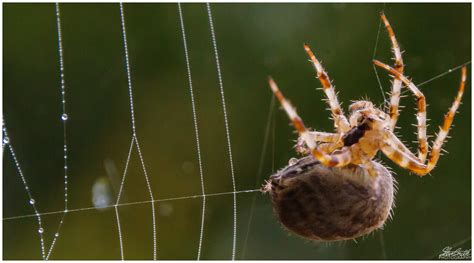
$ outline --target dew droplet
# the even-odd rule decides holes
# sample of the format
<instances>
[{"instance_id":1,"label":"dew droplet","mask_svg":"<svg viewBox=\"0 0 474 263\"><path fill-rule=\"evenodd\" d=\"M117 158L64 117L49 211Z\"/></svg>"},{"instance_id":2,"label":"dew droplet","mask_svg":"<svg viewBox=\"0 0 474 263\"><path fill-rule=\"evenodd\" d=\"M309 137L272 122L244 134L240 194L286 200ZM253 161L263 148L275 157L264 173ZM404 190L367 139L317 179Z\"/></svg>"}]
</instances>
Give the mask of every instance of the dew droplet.
<instances>
[{"instance_id":1,"label":"dew droplet","mask_svg":"<svg viewBox=\"0 0 474 263\"><path fill-rule=\"evenodd\" d=\"M3 143L6 144L10 143L9 142L9 138L8 137L4 137L3 139Z\"/></svg>"},{"instance_id":2,"label":"dew droplet","mask_svg":"<svg viewBox=\"0 0 474 263\"><path fill-rule=\"evenodd\" d=\"M30 199L29 202L31 205L35 204L35 200L34 199Z\"/></svg>"},{"instance_id":3,"label":"dew droplet","mask_svg":"<svg viewBox=\"0 0 474 263\"><path fill-rule=\"evenodd\" d=\"M59 233L55 233L55 237L59 237Z\"/></svg>"},{"instance_id":4,"label":"dew droplet","mask_svg":"<svg viewBox=\"0 0 474 263\"><path fill-rule=\"evenodd\" d=\"M39 228L38 231L41 235L44 231L44 229L43 228Z\"/></svg>"},{"instance_id":5,"label":"dew droplet","mask_svg":"<svg viewBox=\"0 0 474 263\"><path fill-rule=\"evenodd\" d=\"M296 158L291 158L288 162L289 165L295 165L298 161L298 159Z\"/></svg>"},{"instance_id":6,"label":"dew droplet","mask_svg":"<svg viewBox=\"0 0 474 263\"><path fill-rule=\"evenodd\" d=\"M68 119L68 115L65 113L61 115L61 119L64 121L66 121Z\"/></svg>"}]
</instances>

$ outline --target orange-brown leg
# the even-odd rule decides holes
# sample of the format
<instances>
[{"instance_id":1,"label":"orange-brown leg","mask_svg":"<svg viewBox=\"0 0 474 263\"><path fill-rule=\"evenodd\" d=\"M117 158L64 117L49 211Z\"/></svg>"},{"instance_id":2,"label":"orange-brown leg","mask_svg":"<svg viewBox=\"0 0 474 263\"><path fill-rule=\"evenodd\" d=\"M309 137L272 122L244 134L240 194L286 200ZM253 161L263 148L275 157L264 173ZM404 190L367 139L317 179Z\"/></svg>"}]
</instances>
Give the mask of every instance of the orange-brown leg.
<instances>
[{"instance_id":1,"label":"orange-brown leg","mask_svg":"<svg viewBox=\"0 0 474 263\"><path fill-rule=\"evenodd\" d=\"M344 166L350 163L352 159L350 151L348 149L339 153L335 154L328 154L318 148L316 143L309 132L306 128L301 118L297 114L295 110L291 105L285 98L272 78L269 78L269 83L270 87L282 106L292 122L295 128L303 139L307 146L310 150L315 159L319 161L324 165L330 167L339 167Z\"/></svg>"},{"instance_id":2,"label":"orange-brown leg","mask_svg":"<svg viewBox=\"0 0 474 263\"><path fill-rule=\"evenodd\" d=\"M464 66L461 71L462 72L461 81L459 88L458 93L450 109L445 115L443 124L440 128L438 135L433 143L428 164L428 169L431 170L434 168L439 158L441 149L444 142L448 134L458 107L459 108L464 91L467 74L466 66Z\"/></svg>"},{"instance_id":3,"label":"orange-brown leg","mask_svg":"<svg viewBox=\"0 0 474 263\"><path fill-rule=\"evenodd\" d=\"M419 161L417 157L413 158L403 151L388 143L385 143L381 148L382 151L388 158L401 167L409 170L421 176L422 176L428 173L427 166Z\"/></svg>"},{"instance_id":4,"label":"orange-brown leg","mask_svg":"<svg viewBox=\"0 0 474 263\"><path fill-rule=\"evenodd\" d=\"M416 159L417 157L399 140L392 131L386 130L384 133L384 141L388 143L391 146L401 151L407 155L412 159Z\"/></svg>"},{"instance_id":5,"label":"orange-brown leg","mask_svg":"<svg viewBox=\"0 0 474 263\"><path fill-rule=\"evenodd\" d=\"M332 149L342 147L343 145L339 146L341 141L341 134L335 133L331 133L315 131L308 131L308 132L312 138L316 143L325 143L325 148L321 147L321 150L326 151L324 152L328 153L332 152ZM295 149L298 153L303 154L310 154L309 150L306 146L306 144L303 137L299 137L295 146Z\"/></svg>"},{"instance_id":6,"label":"orange-brown leg","mask_svg":"<svg viewBox=\"0 0 474 263\"><path fill-rule=\"evenodd\" d=\"M390 108L389 113L391 121L390 122L390 129L394 130L398 119L399 113L399 105L402 82L399 78L395 77L392 84L391 94L390 101ZM393 30L389 22L384 13L381 13L381 18L389 35L391 42L392 46L392 50L394 54L395 63L394 66L395 70L403 74L404 70L404 64L402 58L402 53L401 51Z\"/></svg>"},{"instance_id":7,"label":"orange-brown leg","mask_svg":"<svg viewBox=\"0 0 474 263\"><path fill-rule=\"evenodd\" d=\"M320 81L323 87L323 91L324 91L327 97L331 112L334 120L334 124L336 128L339 133L343 133L348 132L350 128L349 123L342 110L338 101L336 93L327 73L326 73L321 64L317 59L307 44L304 45L305 50L310 58L313 65L316 71L316 75Z\"/></svg>"},{"instance_id":8,"label":"orange-brown leg","mask_svg":"<svg viewBox=\"0 0 474 263\"><path fill-rule=\"evenodd\" d=\"M382 152L390 159L402 167L408 169L421 176L425 175L435 168L440 155L441 148L448 134L456 112L459 107L464 91L467 74L467 70L465 66L461 70L462 72L461 81L457 95L447 114L445 115L443 124L440 128L440 130L434 142L430 153L430 157L427 164L424 164L419 158L414 158L413 154L409 154L395 144L393 139L386 140L385 144L381 148Z\"/></svg>"},{"instance_id":9,"label":"orange-brown leg","mask_svg":"<svg viewBox=\"0 0 474 263\"><path fill-rule=\"evenodd\" d=\"M423 163L425 162L428 150L427 144L426 127L426 102L425 97L421 91L414 85L414 83L409 80L402 74L398 71L391 67L379 61L373 60L375 65L387 70L395 76L393 77L400 79L409 89L416 96L418 108L417 118L418 140L419 144L418 155L419 160Z\"/></svg>"}]
</instances>

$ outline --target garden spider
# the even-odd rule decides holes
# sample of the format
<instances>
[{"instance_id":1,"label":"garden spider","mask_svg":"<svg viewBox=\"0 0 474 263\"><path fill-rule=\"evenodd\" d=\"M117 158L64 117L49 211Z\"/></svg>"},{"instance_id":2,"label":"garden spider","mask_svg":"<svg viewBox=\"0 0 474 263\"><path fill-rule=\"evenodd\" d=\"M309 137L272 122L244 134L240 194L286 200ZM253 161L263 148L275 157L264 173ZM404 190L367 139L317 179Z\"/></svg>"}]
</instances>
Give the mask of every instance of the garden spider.
<instances>
[{"instance_id":1,"label":"garden spider","mask_svg":"<svg viewBox=\"0 0 474 263\"><path fill-rule=\"evenodd\" d=\"M395 180L387 168L373 159L379 150L398 165L421 176L426 175L434 168L438 160L443 142L447 136L455 114L460 104L466 80L466 67L462 67L462 75L458 93L453 104L446 115L438 135L433 144L428 161L426 162L428 151L426 132L426 106L425 97L413 83L403 75L404 66L400 49L388 20L382 12L381 18L389 34L395 59L394 68L374 60L374 64L390 72L394 78L391 93L389 114L384 112L369 101L356 101L349 106L350 118L346 118L340 106L334 89L327 74L308 46L304 45L328 100L337 133L308 131L294 109L284 97L273 80L269 79L270 87L288 115L299 134L295 150L308 156L298 159L291 158L289 165L271 176L261 190L270 193L274 210L284 227L297 235L313 240L337 241L353 239L367 234L382 227L391 213L394 203L395 189ZM412 153L393 133L399 114L398 108L402 83L417 97L418 111L417 115L418 143L418 156Z\"/></svg>"},{"instance_id":2,"label":"garden spider","mask_svg":"<svg viewBox=\"0 0 474 263\"><path fill-rule=\"evenodd\" d=\"M444 122L432 146L427 164L428 146L426 132L426 106L425 97L421 91L403 74L404 66L401 52L393 31L385 15L382 12L381 17L390 37L392 48L395 58L395 63L393 68L377 60L372 61L375 65L389 71L394 78L391 90L390 107L389 114L378 108L369 101L356 101L349 106L350 116L348 120L340 107L335 91L327 74L306 43L304 47L312 62L327 98L337 132L331 133L307 130L302 120L291 105L285 98L271 77L269 80L269 85L294 125L299 134L299 138L295 149L300 152L310 154L325 167L345 167L350 164L361 165L373 176L378 176L372 160L380 149L390 159L398 165L422 177L433 170L439 158L442 145L447 136L455 114L460 104L464 89L466 78L466 67L463 65L461 80L457 96L445 117ZM418 111L417 116L418 144L418 156L412 153L393 133L399 114L399 102L402 83L416 96Z\"/></svg>"}]
</instances>

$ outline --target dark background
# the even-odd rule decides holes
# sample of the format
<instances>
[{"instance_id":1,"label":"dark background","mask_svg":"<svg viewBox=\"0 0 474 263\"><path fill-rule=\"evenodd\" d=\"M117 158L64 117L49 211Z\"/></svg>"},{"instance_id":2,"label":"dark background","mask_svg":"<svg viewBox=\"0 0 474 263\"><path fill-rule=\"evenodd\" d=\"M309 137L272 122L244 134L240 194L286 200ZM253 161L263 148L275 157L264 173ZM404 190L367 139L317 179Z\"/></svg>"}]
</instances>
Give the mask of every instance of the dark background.
<instances>
[{"instance_id":1,"label":"dark background","mask_svg":"<svg viewBox=\"0 0 474 263\"><path fill-rule=\"evenodd\" d=\"M471 60L471 4L292 4L212 4L229 118L235 168L237 190L256 189L275 170L285 166L289 158L296 156L292 148L295 135L284 112L276 109L261 178L257 173L272 95L266 82L269 73L274 77L287 97L296 105L308 127L331 132L332 126L319 86L302 46L304 42L309 43L333 80L345 110L350 100L367 96L378 105L383 99L371 64L379 25L379 11L385 10L403 50L407 73L417 84ZM282 229L272 211L269 198L258 193L238 194L237 259L435 259L444 247L453 245L467 250L471 244L471 76L469 72L463 105L455 119L450 139L445 148L450 154L443 156L430 176L419 178L397 167L383 156L384 163L393 168L399 183L393 220L388 221L384 229L354 242L332 243L312 243L290 235ZM61 4L62 26L67 97L70 194L70 209L92 206L92 188L94 183L107 181L109 175L119 182L123 171L131 138L130 114L118 4ZM124 4L125 10L138 135L155 199L201 194L190 99L177 4ZM3 4L3 112L11 141L40 212L63 210L63 144L55 8L54 4ZM232 191L222 109L206 8L204 4L183 4L183 10L189 48L199 123L206 194ZM120 252L114 209L68 213L51 259L120 259ZM157 203L158 259L195 259L197 254L201 209L201 198ZM232 246L232 194L207 198L202 259L230 259ZM150 204L120 207L125 259L151 259L153 247ZM3 220L3 255L5 259L41 259L36 218ZM434 134L457 91L461 71L455 71L422 86L428 102L429 134ZM3 217L33 214L26 193L10 155L5 150L3 162ZM150 199L136 149L132 155L122 203ZM405 142L415 141L415 103L411 95L400 103L407 106L401 113L399 133ZM376 58L391 63L390 41L382 26ZM43 217L47 245L52 240L60 215ZM245 239L253 197L256 201L247 244ZM384 90L389 91L389 77L379 69ZM105 163L117 170L107 173ZM408 143L411 149L416 149L416 144Z\"/></svg>"}]
</instances>

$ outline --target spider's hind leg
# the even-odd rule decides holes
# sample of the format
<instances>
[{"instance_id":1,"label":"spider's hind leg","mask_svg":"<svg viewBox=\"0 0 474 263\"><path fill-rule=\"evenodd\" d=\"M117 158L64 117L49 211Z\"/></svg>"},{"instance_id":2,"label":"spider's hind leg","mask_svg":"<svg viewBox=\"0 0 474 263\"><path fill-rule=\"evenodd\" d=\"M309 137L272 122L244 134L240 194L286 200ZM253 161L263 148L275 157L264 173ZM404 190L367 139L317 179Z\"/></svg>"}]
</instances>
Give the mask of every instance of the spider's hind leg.
<instances>
[{"instance_id":1,"label":"spider's hind leg","mask_svg":"<svg viewBox=\"0 0 474 263\"><path fill-rule=\"evenodd\" d=\"M428 169L430 170L434 168L439 158L441 149L444 142L448 134L458 107L459 108L464 91L465 84L467 75L467 71L466 66L463 66L461 72L461 82L459 88L458 93L452 105L449 110L445 115L443 124L440 128L438 135L433 143L432 148L430 154L430 158L428 162Z\"/></svg>"},{"instance_id":2,"label":"spider's hind leg","mask_svg":"<svg viewBox=\"0 0 474 263\"><path fill-rule=\"evenodd\" d=\"M398 144L396 138L387 138L386 142L381 149L387 157L402 167L407 169L421 176L428 174L436 165L439 158L441 149L451 126L456 112L459 107L464 91L467 72L466 66L463 66L461 76L461 83L460 83L457 95L447 114L445 115L443 124L440 128L440 130L434 142L430 153L430 157L427 164L424 164L424 159L417 158L412 154L406 151L406 147ZM403 82L407 85L412 84L405 81L409 81L405 77L402 77Z\"/></svg>"},{"instance_id":3,"label":"spider's hind leg","mask_svg":"<svg viewBox=\"0 0 474 263\"><path fill-rule=\"evenodd\" d=\"M415 96L417 101L418 112L416 116L417 120L418 140L419 144L418 157L421 163L425 162L428 151L427 139L426 132L426 102L424 94L418 89L415 84L397 70L375 59L373 62L377 66L378 66L390 72L396 78L400 79L408 88Z\"/></svg>"}]
</instances>

